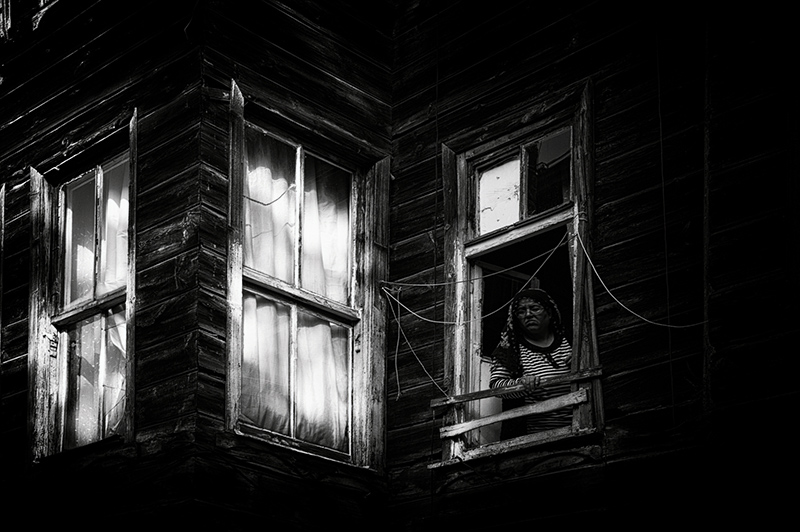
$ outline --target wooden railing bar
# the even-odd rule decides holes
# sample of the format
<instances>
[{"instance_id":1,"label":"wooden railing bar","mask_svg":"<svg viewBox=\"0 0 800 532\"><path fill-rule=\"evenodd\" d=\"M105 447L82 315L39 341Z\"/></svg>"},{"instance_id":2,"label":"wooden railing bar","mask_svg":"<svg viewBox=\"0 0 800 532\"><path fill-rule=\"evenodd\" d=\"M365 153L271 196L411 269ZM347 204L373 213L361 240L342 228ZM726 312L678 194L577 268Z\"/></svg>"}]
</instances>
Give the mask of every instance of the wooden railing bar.
<instances>
[{"instance_id":1,"label":"wooden railing bar","mask_svg":"<svg viewBox=\"0 0 800 532\"><path fill-rule=\"evenodd\" d=\"M431 408L445 406L467 402L475 400L504 395L511 393L524 391L525 387L521 384L504 387L482 390L459 395L431 400L430 404ZM542 379L540 386L544 386L586 380L601 376L601 368L593 368L573 373L554 377L546 379Z\"/></svg>"},{"instance_id":2,"label":"wooden railing bar","mask_svg":"<svg viewBox=\"0 0 800 532\"><path fill-rule=\"evenodd\" d=\"M539 402L526 405L481 418L440 428L440 438L450 438L489 424L533 414L544 413L559 409L565 407L587 402L588 398L586 389L580 389L580 390Z\"/></svg>"}]
</instances>

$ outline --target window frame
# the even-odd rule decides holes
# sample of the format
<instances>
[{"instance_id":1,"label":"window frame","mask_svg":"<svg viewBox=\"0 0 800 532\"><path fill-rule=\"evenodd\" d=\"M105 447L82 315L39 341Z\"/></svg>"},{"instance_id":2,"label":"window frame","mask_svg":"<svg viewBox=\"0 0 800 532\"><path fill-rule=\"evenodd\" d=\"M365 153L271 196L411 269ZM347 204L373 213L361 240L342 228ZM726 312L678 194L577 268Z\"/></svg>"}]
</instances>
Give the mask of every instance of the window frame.
<instances>
[{"instance_id":1,"label":"window frame","mask_svg":"<svg viewBox=\"0 0 800 532\"><path fill-rule=\"evenodd\" d=\"M257 110L245 117L244 96L234 81L231 86L228 270L228 373L226 381L226 431L234 435L249 438L314 456L376 470L382 469L384 414L383 410L386 303L379 295L379 282L385 278L388 265L388 197L389 167L388 158L359 164L344 164L324 156L324 150L314 149L313 140L294 140L285 124L272 126L269 115L266 119ZM350 267L350 293L347 304L325 299L301 287L298 278L294 286L262 274L249 276L252 272L243 265L243 194L245 177L245 146L246 130L251 127L282 140L301 146L314 156L344 169L351 174L351 233L354 244ZM242 371L243 295L246 291L319 315L320 311L333 322L350 326L351 343L350 453L344 453L253 426L240 419L240 400Z\"/></svg>"},{"instance_id":2,"label":"window frame","mask_svg":"<svg viewBox=\"0 0 800 532\"><path fill-rule=\"evenodd\" d=\"M603 425L599 377L600 371L595 331L592 280L583 247L591 250L592 176L591 153L591 87L587 85L568 95L555 95L552 102L543 104L542 111L531 121L520 121L524 126L495 136L483 135L478 144L457 151L442 145L445 210L446 277L450 282L445 289L445 374L451 381L451 397L431 402L432 407L448 406L440 434L443 439L443 460L432 467L493 455L598 431ZM481 351L480 306L482 287L473 287L471 279L482 278L479 257L512 244L522 242L555 227L566 227L569 235L580 235L568 241L571 273L573 277L573 334L571 340L573 350L572 391L586 398L574 408L573 425L567 429L527 435L471 446L452 429L456 426L467 429L466 403L480 398L500 395L498 390L475 391L470 389L470 368ZM524 191L526 176L525 152L528 146L567 127L572 131L572 163L569 198L560 205L525 218L526 198ZM478 170L508 161L514 152L519 153L521 184L519 221L484 234L478 229L477 194Z\"/></svg>"},{"instance_id":3,"label":"window frame","mask_svg":"<svg viewBox=\"0 0 800 532\"><path fill-rule=\"evenodd\" d=\"M135 109L126 125L91 144L79 153L41 173L35 168L30 168L32 242L31 247L32 268L29 319L29 387L31 410L29 427L33 444L31 452L33 461L64 451L65 417L69 383L68 336L71 328L85 318L99 315L115 306L124 305L126 333L126 376L124 429L121 433L102 438L85 445L95 445L108 440L130 441L133 436L133 400L135 268L135 217L137 113ZM126 159L129 172L127 267L125 284L99 297L86 298L67 304L63 295L65 267L63 195L67 185L104 165ZM102 208L95 195L95 208Z\"/></svg>"},{"instance_id":4,"label":"window frame","mask_svg":"<svg viewBox=\"0 0 800 532\"><path fill-rule=\"evenodd\" d=\"M11 0L0 0L0 39L10 39L11 19Z\"/></svg>"}]
</instances>

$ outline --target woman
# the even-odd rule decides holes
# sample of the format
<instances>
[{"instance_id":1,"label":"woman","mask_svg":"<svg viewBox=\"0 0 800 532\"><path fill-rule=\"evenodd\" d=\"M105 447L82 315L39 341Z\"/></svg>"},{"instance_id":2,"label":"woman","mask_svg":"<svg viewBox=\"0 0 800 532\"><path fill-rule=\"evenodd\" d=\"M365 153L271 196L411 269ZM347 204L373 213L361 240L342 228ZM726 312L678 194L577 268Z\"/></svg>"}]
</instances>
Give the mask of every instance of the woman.
<instances>
[{"instance_id":1,"label":"woman","mask_svg":"<svg viewBox=\"0 0 800 532\"><path fill-rule=\"evenodd\" d=\"M570 373L571 369L571 348L564 336L560 313L554 301L545 291L538 289L527 289L517 294L509 307L508 319L499 344L491 356L490 388L495 388L516 384L524 384L526 391L502 396L506 398L522 397L527 405L568 393L570 389L569 383L543 387L539 386L543 379ZM555 411L527 416L527 434L569 425L571 421L571 407L566 407Z\"/></svg>"}]
</instances>

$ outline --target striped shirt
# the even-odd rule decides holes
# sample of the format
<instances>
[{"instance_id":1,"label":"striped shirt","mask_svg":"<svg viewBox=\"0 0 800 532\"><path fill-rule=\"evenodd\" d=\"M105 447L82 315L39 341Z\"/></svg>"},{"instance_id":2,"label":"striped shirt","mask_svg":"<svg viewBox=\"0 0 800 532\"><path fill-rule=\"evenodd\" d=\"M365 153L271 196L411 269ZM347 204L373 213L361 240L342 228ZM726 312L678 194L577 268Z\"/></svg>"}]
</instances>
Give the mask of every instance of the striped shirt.
<instances>
[{"instance_id":1,"label":"striped shirt","mask_svg":"<svg viewBox=\"0 0 800 532\"><path fill-rule=\"evenodd\" d=\"M539 376L543 379L560 375L569 374L571 370L571 346L563 338L555 348L540 348L523 341L520 345L520 356L523 376ZM567 426L571 423L572 415L572 407L565 407L558 410L541 414L529 415L526 420L527 432L532 433ZM570 383L564 383L551 386L539 387L529 393L519 392L502 396L509 398L517 398L524 397L525 404L531 404L562 395L570 392ZM514 378L512 371L497 361L491 365L490 387L494 388L520 383L520 378Z\"/></svg>"}]
</instances>

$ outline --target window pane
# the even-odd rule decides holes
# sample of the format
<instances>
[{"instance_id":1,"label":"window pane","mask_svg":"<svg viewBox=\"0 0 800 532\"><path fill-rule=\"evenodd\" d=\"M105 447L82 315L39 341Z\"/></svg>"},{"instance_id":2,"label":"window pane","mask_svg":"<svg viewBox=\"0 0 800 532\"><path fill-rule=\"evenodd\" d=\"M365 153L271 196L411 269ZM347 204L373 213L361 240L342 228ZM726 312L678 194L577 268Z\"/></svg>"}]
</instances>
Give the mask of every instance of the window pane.
<instances>
[{"instance_id":1,"label":"window pane","mask_svg":"<svg viewBox=\"0 0 800 532\"><path fill-rule=\"evenodd\" d=\"M350 364L349 331L346 327L321 319L301 311L298 318L298 334L296 438L345 452L348 452L349 442L350 388Z\"/></svg>"},{"instance_id":2,"label":"window pane","mask_svg":"<svg viewBox=\"0 0 800 532\"><path fill-rule=\"evenodd\" d=\"M250 293L245 293L243 303L243 346L241 396L241 415L244 420L259 427L289 435L290 425L290 349L291 311L290 307Z\"/></svg>"},{"instance_id":3,"label":"window pane","mask_svg":"<svg viewBox=\"0 0 800 532\"><path fill-rule=\"evenodd\" d=\"M246 177L244 185L244 203L243 207L244 233L243 253L244 265L290 283L294 281L296 215L295 192L296 148L248 127L246 143Z\"/></svg>"},{"instance_id":4,"label":"window pane","mask_svg":"<svg viewBox=\"0 0 800 532\"><path fill-rule=\"evenodd\" d=\"M570 172L571 167L570 130L565 130L545 138L534 146L528 149L528 167L527 174L528 184L527 212L529 216L535 213L560 205L568 200L569 196Z\"/></svg>"},{"instance_id":5,"label":"window pane","mask_svg":"<svg viewBox=\"0 0 800 532\"><path fill-rule=\"evenodd\" d=\"M128 251L128 204L129 182L129 167L127 158L107 168L103 168L103 200L101 205L103 218L101 225L102 233L100 246L100 265L98 289L98 296L125 285L127 277Z\"/></svg>"},{"instance_id":6,"label":"window pane","mask_svg":"<svg viewBox=\"0 0 800 532\"><path fill-rule=\"evenodd\" d=\"M309 290L340 302L347 302L349 293L349 275L352 240L350 234L350 173L308 155L305 160L304 200L302 230L302 239L301 286Z\"/></svg>"},{"instance_id":7,"label":"window pane","mask_svg":"<svg viewBox=\"0 0 800 532\"><path fill-rule=\"evenodd\" d=\"M70 386L67 409L65 433L65 448L75 447L96 441L100 438L100 370L101 320L99 315L82 321L68 333L69 343L69 364Z\"/></svg>"},{"instance_id":8,"label":"window pane","mask_svg":"<svg viewBox=\"0 0 800 532\"><path fill-rule=\"evenodd\" d=\"M516 159L480 173L479 178L477 210L479 214L478 218L480 234L485 234L497 229L519 222L520 200L520 161Z\"/></svg>"},{"instance_id":9,"label":"window pane","mask_svg":"<svg viewBox=\"0 0 800 532\"><path fill-rule=\"evenodd\" d=\"M124 306L118 306L105 314L104 321L103 391L104 437L124 432L125 428L126 383L127 369L126 340L126 326Z\"/></svg>"},{"instance_id":10,"label":"window pane","mask_svg":"<svg viewBox=\"0 0 800 532\"><path fill-rule=\"evenodd\" d=\"M124 431L125 393L127 367L125 341L125 315L122 306L81 321L68 331L69 386L67 393L64 442L66 448L78 447Z\"/></svg>"},{"instance_id":11,"label":"window pane","mask_svg":"<svg viewBox=\"0 0 800 532\"><path fill-rule=\"evenodd\" d=\"M94 171L86 177L68 184L65 189L65 290L65 303L69 303L88 296L92 296L94 272L95 212L95 186Z\"/></svg>"}]
</instances>

